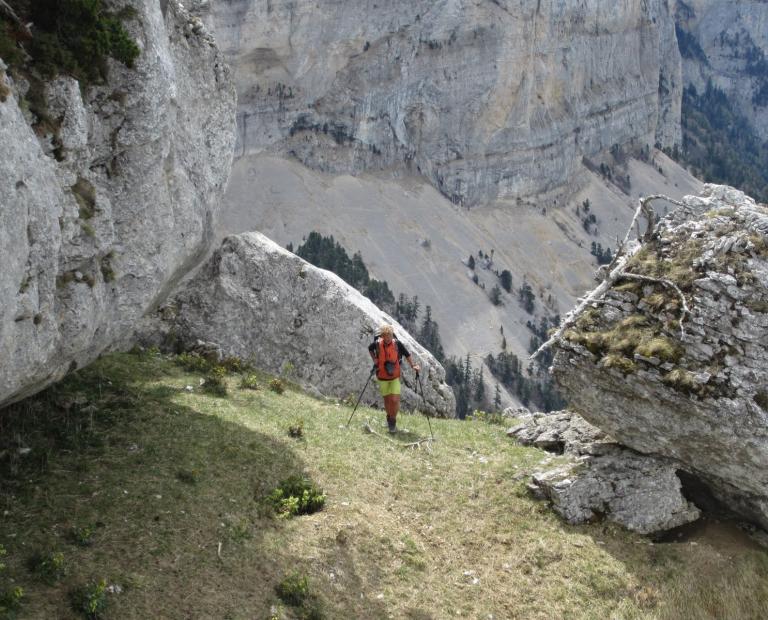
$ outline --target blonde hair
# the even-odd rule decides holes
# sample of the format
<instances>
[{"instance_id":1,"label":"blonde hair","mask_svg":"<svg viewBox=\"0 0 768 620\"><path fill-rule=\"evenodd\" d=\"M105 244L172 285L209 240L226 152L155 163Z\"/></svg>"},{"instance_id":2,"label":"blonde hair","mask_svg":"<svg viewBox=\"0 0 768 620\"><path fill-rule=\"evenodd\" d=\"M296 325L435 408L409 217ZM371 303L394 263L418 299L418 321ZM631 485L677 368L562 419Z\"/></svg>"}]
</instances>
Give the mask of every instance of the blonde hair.
<instances>
[{"instance_id":1,"label":"blonde hair","mask_svg":"<svg viewBox=\"0 0 768 620\"><path fill-rule=\"evenodd\" d=\"M385 323L380 326L379 332L381 336L387 335L392 335L394 334L394 330L392 325L387 323Z\"/></svg>"}]
</instances>

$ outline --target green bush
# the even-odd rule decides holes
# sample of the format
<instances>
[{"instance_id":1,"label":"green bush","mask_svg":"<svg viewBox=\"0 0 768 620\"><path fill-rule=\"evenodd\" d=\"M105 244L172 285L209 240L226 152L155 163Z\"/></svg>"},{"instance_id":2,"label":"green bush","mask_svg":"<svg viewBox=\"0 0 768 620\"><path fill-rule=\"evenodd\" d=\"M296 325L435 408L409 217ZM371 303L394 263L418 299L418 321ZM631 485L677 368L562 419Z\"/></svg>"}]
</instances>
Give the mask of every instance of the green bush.
<instances>
[{"instance_id":1,"label":"green bush","mask_svg":"<svg viewBox=\"0 0 768 620\"><path fill-rule=\"evenodd\" d=\"M213 365L210 361L196 353L184 352L175 357L175 363L182 367L186 370L194 372L207 372L211 369Z\"/></svg>"},{"instance_id":2,"label":"green bush","mask_svg":"<svg viewBox=\"0 0 768 620\"><path fill-rule=\"evenodd\" d=\"M285 390L285 384L283 380L278 378L275 378L269 381L269 389L274 392L278 394L283 394Z\"/></svg>"},{"instance_id":3,"label":"green bush","mask_svg":"<svg viewBox=\"0 0 768 620\"><path fill-rule=\"evenodd\" d=\"M259 390L260 388L257 375L253 374L247 374L242 377L240 384L240 388L242 389Z\"/></svg>"},{"instance_id":4,"label":"green bush","mask_svg":"<svg viewBox=\"0 0 768 620\"><path fill-rule=\"evenodd\" d=\"M202 390L206 393L222 397L227 395L227 385L225 380L226 370L223 366L214 366L205 376L202 386Z\"/></svg>"},{"instance_id":5,"label":"green bush","mask_svg":"<svg viewBox=\"0 0 768 620\"><path fill-rule=\"evenodd\" d=\"M24 597L24 590L20 587L17 586L0 593L0 618L6 618L11 619L16 617L17 612L21 609L22 601Z\"/></svg>"},{"instance_id":6,"label":"green bush","mask_svg":"<svg viewBox=\"0 0 768 620\"><path fill-rule=\"evenodd\" d=\"M59 581L66 574L66 569L64 553L56 551L47 551L43 552L37 552L29 559L29 570L47 584L52 585Z\"/></svg>"},{"instance_id":7,"label":"green bush","mask_svg":"<svg viewBox=\"0 0 768 620\"><path fill-rule=\"evenodd\" d=\"M111 57L129 67L133 67L140 50L123 26L121 20L134 16L136 11L129 10L117 15L105 11L101 0L18 0L15 4L19 15L23 21L33 21L35 26L33 38L24 45L32 60L33 68L44 78L50 78L62 73L71 75L85 84L99 82L107 77L107 58ZM16 49L15 39L24 37L9 29L7 22L2 22L3 29L0 35L0 48ZM17 66L21 61L16 53L4 59Z\"/></svg>"},{"instance_id":8,"label":"green bush","mask_svg":"<svg viewBox=\"0 0 768 620\"><path fill-rule=\"evenodd\" d=\"M82 526L73 526L69 533L69 538L71 542L78 546L85 547L91 546L93 543L94 528L89 525L84 525Z\"/></svg>"},{"instance_id":9,"label":"green bush","mask_svg":"<svg viewBox=\"0 0 768 620\"><path fill-rule=\"evenodd\" d=\"M295 438L302 438L304 434L304 420L300 419L293 422L288 428L288 436Z\"/></svg>"},{"instance_id":10,"label":"green bush","mask_svg":"<svg viewBox=\"0 0 768 620\"><path fill-rule=\"evenodd\" d=\"M103 617L103 613L107 605L107 586L105 578L97 582L92 582L76 589L71 592L71 598L72 606L74 610L81 613L90 620L97 620Z\"/></svg>"},{"instance_id":11,"label":"green bush","mask_svg":"<svg viewBox=\"0 0 768 620\"><path fill-rule=\"evenodd\" d=\"M268 502L279 515L286 518L299 515L310 514L322 510L326 497L322 490L314 485L311 481L304 477L294 475L282 481L279 486L272 491L268 497Z\"/></svg>"},{"instance_id":12,"label":"green bush","mask_svg":"<svg viewBox=\"0 0 768 620\"><path fill-rule=\"evenodd\" d=\"M322 609L321 602L317 596L311 592L309 579L306 575L296 572L292 572L285 576L281 582L276 585L275 590L280 600L287 605L293 607L297 617L303 620L321 620L324 616Z\"/></svg>"}]
</instances>

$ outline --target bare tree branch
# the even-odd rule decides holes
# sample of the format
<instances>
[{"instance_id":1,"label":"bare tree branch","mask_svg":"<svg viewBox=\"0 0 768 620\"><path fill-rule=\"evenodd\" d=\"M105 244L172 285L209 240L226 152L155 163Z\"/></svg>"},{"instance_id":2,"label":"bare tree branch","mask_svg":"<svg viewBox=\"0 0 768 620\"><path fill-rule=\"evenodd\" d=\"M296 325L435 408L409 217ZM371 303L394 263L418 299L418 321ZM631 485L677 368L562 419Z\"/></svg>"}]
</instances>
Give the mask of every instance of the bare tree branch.
<instances>
[{"instance_id":1,"label":"bare tree branch","mask_svg":"<svg viewBox=\"0 0 768 620\"><path fill-rule=\"evenodd\" d=\"M641 249L642 243L650 240L656 227L657 218L649 203L655 200L665 200L680 207L685 204L665 195L657 194L640 198L637 208L624 238L619 244L614 258L604 271L606 275L597 287L587 294L576 307L565 316L560 326L547 341L540 346L529 358L533 360L555 343L560 341L564 332L573 325L582 313L591 305L599 301L618 280L625 278L655 282L674 289L682 300L683 310L680 320L681 334L685 336L683 325L684 317L690 313L684 297L679 288L670 281L627 273L625 269L629 259ZM639 224L639 218L641 214L646 217L648 224L645 234L640 237ZM636 223L638 228L638 239L634 241L629 240Z\"/></svg>"}]
</instances>

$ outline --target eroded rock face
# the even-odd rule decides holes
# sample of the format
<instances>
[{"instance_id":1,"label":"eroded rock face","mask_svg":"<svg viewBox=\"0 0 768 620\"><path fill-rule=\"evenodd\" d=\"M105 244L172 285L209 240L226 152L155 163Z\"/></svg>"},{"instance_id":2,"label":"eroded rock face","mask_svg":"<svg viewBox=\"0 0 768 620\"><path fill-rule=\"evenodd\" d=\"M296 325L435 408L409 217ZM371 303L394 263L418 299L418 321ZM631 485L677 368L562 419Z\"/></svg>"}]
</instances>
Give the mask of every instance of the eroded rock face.
<instances>
[{"instance_id":1,"label":"eroded rock face","mask_svg":"<svg viewBox=\"0 0 768 620\"><path fill-rule=\"evenodd\" d=\"M47 86L49 113L59 127L55 135L36 136L18 103L25 85L12 85L13 93L0 103L0 197L0 254L3 264L0 274L0 405L24 397L61 378L68 370L87 364L107 348L116 346L131 334L135 323L207 249L212 235L212 221L228 176L234 139L235 94L230 74L203 23L189 15L176 0L167 2L163 12L156 1L142 0L132 3L138 14L124 24L142 49L134 70L111 61L109 83L88 89L84 96L75 80L60 77Z\"/></svg>"},{"instance_id":2,"label":"eroded rock face","mask_svg":"<svg viewBox=\"0 0 768 620\"><path fill-rule=\"evenodd\" d=\"M685 205L660 222L657 238L632 261L628 270L647 275L663 276L676 282L684 294L692 315L684 320L686 335L683 339L679 330L680 300L667 286L624 282L607 296L606 301L586 313L561 343L553 365L555 379L571 408L633 450L678 459L684 468L705 481L730 508L768 528L768 282L768 209L733 188L709 185L701 197L686 197Z\"/></svg>"},{"instance_id":3,"label":"eroded rock face","mask_svg":"<svg viewBox=\"0 0 768 620\"><path fill-rule=\"evenodd\" d=\"M681 69L673 22L666 0L642 0L579 2L500 0L473 2L462 0L399 0L375 3L359 0L318 3L308 0L213 0L202 2L210 12L208 19L235 70L239 99L238 124L238 155L268 152L295 157L312 168L337 174L405 167L423 175L454 202L469 205L501 198L516 198L558 191L574 177L583 156L591 156L616 144L671 146L680 142Z\"/></svg>"},{"instance_id":4,"label":"eroded rock face","mask_svg":"<svg viewBox=\"0 0 768 620\"><path fill-rule=\"evenodd\" d=\"M171 319L173 331L186 347L200 340L217 344L225 355L253 361L257 367L276 373L287 373L304 385L327 395L356 397L365 384L372 366L367 347L378 327L385 322L395 325L395 333L423 368L421 374L426 406L416 388L413 372L403 361L402 402L405 408L416 408L443 416L453 416L455 409L454 393L445 382L445 371L438 362L390 317L378 309L373 303L334 274L311 265L255 231L227 237L208 262L174 300L175 316ZM363 403L382 404L374 379L363 396Z\"/></svg>"},{"instance_id":5,"label":"eroded rock face","mask_svg":"<svg viewBox=\"0 0 768 620\"><path fill-rule=\"evenodd\" d=\"M508 434L522 443L570 456L571 460L550 470L535 473L529 486L534 495L551 502L554 510L571 524L581 523L603 517L638 533L647 534L671 529L695 520L700 516L699 510L684 498L674 461L641 455L618 444L603 432L572 412L564 411L551 414L535 414L520 425L509 430Z\"/></svg>"},{"instance_id":6,"label":"eroded rock face","mask_svg":"<svg viewBox=\"0 0 768 620\"><path fill-rule=\"evenodd\" d=\"M704 93L709 81L725 92L731 105L748 118L759 136L764 140L768 139L768 76L765 69L768 50L768 4L759 0L688 0L677 3L676 13L679 26L683 31L683 75L685 84L694 86L699 93Z\"/></svg>"}]
</instances>

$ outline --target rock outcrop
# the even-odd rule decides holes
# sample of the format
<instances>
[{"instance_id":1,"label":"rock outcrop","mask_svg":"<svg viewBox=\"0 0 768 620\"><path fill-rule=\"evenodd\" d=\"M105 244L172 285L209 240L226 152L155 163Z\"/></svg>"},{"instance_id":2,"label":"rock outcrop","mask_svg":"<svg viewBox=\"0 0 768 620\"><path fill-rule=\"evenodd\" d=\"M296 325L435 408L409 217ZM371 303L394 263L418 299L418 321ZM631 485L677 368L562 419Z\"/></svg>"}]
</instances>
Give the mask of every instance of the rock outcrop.
<instances>
[{"instance_id":1,"label":"rock outcrop","mask_svg":"<svg viewBox=\"0 0 768 620\"><path fill-rule=\"evenodd\" d=\"M445 382L445 371L438 362L390 317L381 311L369 300L334 274L315 267L256 232L227 237L193 279L187 283L166 311L172 334L187 348L198 340L215 343L225 355L250 360L258 367L276 373L285 373L305 386L327 395L356 397L368 378L372 362L366 349L377 329L384 321L395 325L395 333L422 366L423 400L410 369L404 362L402 401L405 408L416 408L443 416L453 416L455 408L453 392ZM380 404L376 382L372 380L363 397L364 402Z\"/></svg>"},{"instance_id":2,"label":"rock outcrop","mask_svg":"<svg viewBox=\"0 0 768 620\"><path fill-rule=\"evenodd\" d=\"M238 154L271 153L295 157L315 170L355 174L369 170L406 169L423 175L453 202L469 205L500 199L514 200L545 193L556 194L575 178L583 157L591 157L616 145L672 145L680 142L681 67L673 20L666 0L523 2L519 0L415 0L372 3L359 0L324 4L321 12L313 1L213 0L198 3L209 8L208 20L235 70L238 92Z\"/></svg>"},{"instance_id":3,"label":"rock outcrop","mask_svg":"<svg viewBox=\"0 0 768 620\"><path fill-rule=\"evenodd\" d=\"M684 337L680 334L681 300L670 287L644 282L620 281L601 303L585 312L559 345L553 365L555 379L572 409L622 443L640 452L678 460L680 467L701 479L734 511L768 528L768 333L768 209L733 188L708 185L700 197L686 196L683 206L661 221L652 240L629 263L628 271L675 282L685 296L691 315L683 317Z\"/></svg>"},{"instance_id":4,"label":"rock outcrop","mask_svg":"<svg viewBox=\"0 0 768 620\"><path fill-rule=\"evenodd\" d=\"M509 430L508 434L525 445L532 445L548 451L570 456L571 460L550 470L534 473L529 488L535 496L550 501L554 510L568 522L573 524L605 518L638 533L647 534L668 530L695 520L700 516L700 511L683 497L675 461L641 455L618 444L599 429L589 424L582 417L567 411L550 414L535 414L523 423Z\"/></svg>"},{"instance_id":5,"label":"rock outcrop","mask_svg":"<svg viewBox=\"0 0 768 620\"><path fill-rule=\"evenodd\" d=\"M32 130L22 102L28 86L0 72L0 82L11 84L0 105L0 196L0 256L4 257L0 278L0 354L0 404L18 400L61 378L68 370L85 365L132 334L137 318L158 301L207 249L212 235L212 220L228 177L234 140L235 92L229 71L202 23L188 14L177 1L138 0L131 3L137 13L124 24L141 49L133 70L110 60L108 82L82 90L75 80L61 76L46 86L47 109L57 132L40 136Z\"/></svg>"}]
</instances>

